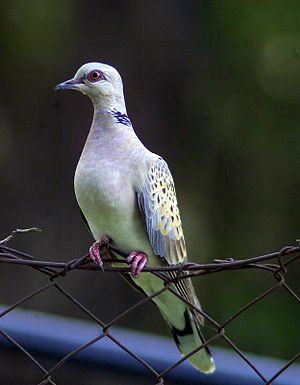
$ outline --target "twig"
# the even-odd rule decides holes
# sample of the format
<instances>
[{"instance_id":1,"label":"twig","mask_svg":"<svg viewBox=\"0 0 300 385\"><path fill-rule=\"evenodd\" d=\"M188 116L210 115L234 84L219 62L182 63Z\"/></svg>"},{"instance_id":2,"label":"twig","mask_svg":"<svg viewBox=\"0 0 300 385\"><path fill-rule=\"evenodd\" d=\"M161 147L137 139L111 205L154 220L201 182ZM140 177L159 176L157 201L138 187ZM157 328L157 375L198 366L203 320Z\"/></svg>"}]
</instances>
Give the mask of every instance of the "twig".
<instances>
[{"instance_id":1,"label":"twig","mask_svg":"<svg viewBox=\"0 0 300 385\"><path fill-rule=\"evenodd\" d=\"M25 233L34 232L39 232L43 231L39 228L35 227L30 227L32 228L21 229L17 229L13 230L9 236L4 239L0 241L0 245L4 245L8 242L12 240L16 235Z\"/></svg>"}]
</instances>

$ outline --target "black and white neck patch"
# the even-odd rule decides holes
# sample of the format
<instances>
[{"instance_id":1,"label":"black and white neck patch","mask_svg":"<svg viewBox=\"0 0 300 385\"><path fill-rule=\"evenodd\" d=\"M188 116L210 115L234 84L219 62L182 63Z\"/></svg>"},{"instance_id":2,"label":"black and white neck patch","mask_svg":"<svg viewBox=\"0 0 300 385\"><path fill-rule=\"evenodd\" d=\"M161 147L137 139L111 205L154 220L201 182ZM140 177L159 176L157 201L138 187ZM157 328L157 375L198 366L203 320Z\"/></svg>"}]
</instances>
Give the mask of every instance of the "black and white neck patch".
<instances>
[{"instance_id":1,"label":"black and white neck patch","mask_svg":"<svg viewBox=\"0 0 300 385\"><path fill-rule=\"evenodd\" d=\"M109 111L114 118L116 119L117 123L125 125L129 127L130 126L132 126L131 122L128 116L124 113L122 113L115 108L114 108L110 110Z\"/></svg>"}]
</instances>

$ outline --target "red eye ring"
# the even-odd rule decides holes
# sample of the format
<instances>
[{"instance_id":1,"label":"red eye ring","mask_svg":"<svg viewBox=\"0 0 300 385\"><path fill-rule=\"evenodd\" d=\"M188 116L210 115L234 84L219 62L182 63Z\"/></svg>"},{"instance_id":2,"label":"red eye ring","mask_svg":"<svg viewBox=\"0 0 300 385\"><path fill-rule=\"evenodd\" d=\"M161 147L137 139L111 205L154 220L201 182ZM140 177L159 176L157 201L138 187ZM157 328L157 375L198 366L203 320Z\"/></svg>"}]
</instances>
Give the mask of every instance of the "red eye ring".
<instances>
[{"instance_id":1,"label":"red eye ring","mask_svg":"<svg viewBox=\"0 0 300 385\"><path fill-rule=\"evenodd\" d=\"M103 74L100 70L92 70L87 76L87 80L91 82L97 82L97 81L105 79L104 75Z\"/></svg>"}]
</instances>

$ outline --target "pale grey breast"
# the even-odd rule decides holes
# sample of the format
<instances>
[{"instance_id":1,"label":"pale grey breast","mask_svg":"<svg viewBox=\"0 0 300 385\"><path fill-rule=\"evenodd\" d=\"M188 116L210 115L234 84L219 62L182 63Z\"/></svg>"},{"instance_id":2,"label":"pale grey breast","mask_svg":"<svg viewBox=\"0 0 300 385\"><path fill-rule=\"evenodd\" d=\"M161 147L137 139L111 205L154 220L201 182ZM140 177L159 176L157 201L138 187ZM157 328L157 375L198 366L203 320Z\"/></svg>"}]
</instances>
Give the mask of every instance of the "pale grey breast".
<instances>
[{"instance_id":1,"label":"pale grey breast","mask_svg":"<svg viewBox=\"0 0 300 385\"><path fill-rule=\"evenodd\" d=\"M135 193L126 175L126 170L124 166L117 165L115 160L106 160L100 163L86 160L79 162L76 170L74 182L76 195L79 205L89 224L93 233L96 231L98 236L111 231L115 227L114 222L118 221L127 216L131 217L135 209Z\"/></svg>"}]
</instances>

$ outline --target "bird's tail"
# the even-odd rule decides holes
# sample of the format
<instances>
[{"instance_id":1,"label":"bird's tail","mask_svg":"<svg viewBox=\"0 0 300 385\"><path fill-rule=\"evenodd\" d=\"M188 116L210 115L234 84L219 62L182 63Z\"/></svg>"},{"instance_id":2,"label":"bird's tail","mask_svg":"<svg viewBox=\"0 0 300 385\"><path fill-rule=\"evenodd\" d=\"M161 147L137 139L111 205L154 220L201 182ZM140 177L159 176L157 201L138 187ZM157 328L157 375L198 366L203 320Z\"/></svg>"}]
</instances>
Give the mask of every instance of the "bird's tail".
<instances>
[{"instance_id":1,"label":"bird's tail","mask_svg":"<svg viewBox=\"0 0 300 385\"><path fill-rule=\"evenodd\" d=\"M185 356L189 354L195 349L199 347L205 342L200 329L204 322L202 315L191 307L189 307L186 303L168 290L155 297L152 300L158 307L170 330L174 340L180 352ZM215 369L214 361L207 346L204 346L188 358L189 362L197 369L205 373L212 373ZM147 274L133 281L129 274L123 273L123 277L134 287L145 295L149 295L161 288L162 283L161 279L151 276L151 280L144 280L142 287L137 284L139 279L147 278ZM175 283L175 289L180 295L197 308L201 309L199 302L197 298L190 277Z\"/></svg>"},{"instance_id":2,"label":"bird's tail","mask_svg":"<svg viewBox=\"0 0 300 385\"><path fill-rule=\"evenodd\" d=\"M205 342L200 329L204 322L202 315L192 308L191 308L175 295L168 291L154 298L154 302L157 304L160 311L167 323L169 327L174 340L180 352L185 356L192 352L195 349L199 347ZM215 369L214 361L207 346L203 346L202 348L188 358L189 362L197 369L205 373L212 373ZM201 309L199 302L196 296L190 279L185 279L183 283L182 281L175 285L177 291L197 308Z\"/></svg>"},{"instance_id":3,"label":"bird's tail","mask_svg":"<svg viewBox=\"0 0 300 385\"><path fill-rule=\"evenodd\" d=\"M180 352L185 356L192 352L195 349L205 342L200 330L199 320L197 316L193 312L193 311L186 307L183 314L184 320L184 329L179 329L174 326L171 321L166 319L167 323L169 327L174 340ZM208 347L204 346L199 350L188 358L189 362L197 369L205 373L212 373L215 369L214 362L209 350Z\"/></svg>"}]
</instances>

